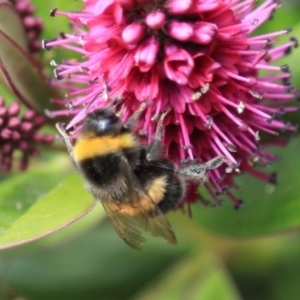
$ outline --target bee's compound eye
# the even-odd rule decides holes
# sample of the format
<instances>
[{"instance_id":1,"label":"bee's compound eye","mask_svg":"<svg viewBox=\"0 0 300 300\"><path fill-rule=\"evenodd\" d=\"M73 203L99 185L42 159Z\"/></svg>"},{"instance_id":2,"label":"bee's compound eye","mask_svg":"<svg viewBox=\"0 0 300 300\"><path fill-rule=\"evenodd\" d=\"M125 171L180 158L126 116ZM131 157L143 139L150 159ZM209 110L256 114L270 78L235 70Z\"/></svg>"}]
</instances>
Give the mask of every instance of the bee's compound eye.
<instances>
[{"instance_id":1,"label":"bee's compound eye","mask_svg":"<svg viewBox=\"0 0 300 300\"><path fill-rule=\"evenodd\" d=\"M120 130L121 126L119 118L113 113L107 110L98 110L88 115L84 128L85 131L91 131L98 135L105 134L111 134L118 133Z\"/></svg>"},{"instance_id":2,"label":"bee's compound eye","mask_svg":"<svg viewBox=\"0 0 300 300\"><path fill-rule=\"evenodd\" d=\"M97 132L104 132L108 130L112 129L119 123L119 119L118 117L114 115L111 115L97 120L95 120L97 124L96 126L97 128Z\"/></svg>"}]
</instances>

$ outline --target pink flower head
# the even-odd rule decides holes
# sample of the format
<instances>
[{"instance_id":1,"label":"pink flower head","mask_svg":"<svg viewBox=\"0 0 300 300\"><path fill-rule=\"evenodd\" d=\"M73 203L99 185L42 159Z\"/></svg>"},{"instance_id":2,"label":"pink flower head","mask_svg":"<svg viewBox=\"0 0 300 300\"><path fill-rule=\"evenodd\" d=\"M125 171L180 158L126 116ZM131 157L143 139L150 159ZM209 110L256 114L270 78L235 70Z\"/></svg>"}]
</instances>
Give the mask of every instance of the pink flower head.
<instances>
[{"instance_id":1,"label":"pink flower head","mask_svg":"<svg viewBox=\"0 0 300 300\"><path fill-rule=\"evenodd\" d=\"M44 134L38 131L45 123L45 119L33 110L27 110L21 117L19 116L21 108L17 102L12 102L9 106L5 106L3 98L0 98L0 142L1 146L0 153L0 169L2 172L6 172L10 171L13 163L15 152L21 152L21 156L19 164L19 169L24 170L27 168L30 156L35 156L38 154L37 145L50 145L53 141L53 135Z\"/></svg>"},{"instance_id":2,"label":"pink flower head","mask_svg":"<svg viewBox=\"0 0 300 300\"><path fill-rule=\"evenodd\" d=\"M251 157L266 166L277 158L263 149L260 143L260 133L266 133L275 136L282 130L292 131L296 128L280 119L283 113L297 111L296 107L285 107L295 96L297 92L289 80L291 75L287 66L274 66L273 62L287 54L291 48L297 46L297 41L293 38L281 45L276 45L277 37L287 34L291 30L284 30L256 36L251 35L261 24L268 20L280 5L279 1L265 0L259 7L254 0L106 0L85 0L83 10L77 13L62 12L57 9L52 11L52 16L59 15L68 17L74 25L72 33L62 34L61 39L43 41L44 48L48 50L53 47L62 47L83 55L82 61L66 61L56 66L55 72L56 78L62 80L53 84L67 90L68 101L54 98L54 103L66 105L68 108L48 113L53 117L64 115L74 116L68 126L80 128L80 123L84 118L86 104L91 109L106 107L112 98L119 97L118 107L125 122L144 101L149 104L143 113L136 127L136 131L151 141L156 129L158 117L171 106L172 110L164 120L165 130L164 142L166 155L178 164L184 159L196 159L207 161L218 155L226 156L226 163L220 169L210 171L210 182L205 185L215 202L219 203L218 196L223 193L227 194L238 208L241 202L234 197L228 187L235 186L232 175L237 171L246 171L266 181L275 182L275 177L266 174L254 169L253 163L247 158ZM195 187L190 189L187 202L196 198ZM94 100L99 93L104 95ZM106 97L106 86L110 97Z\"/></svg>"}]
</instances>

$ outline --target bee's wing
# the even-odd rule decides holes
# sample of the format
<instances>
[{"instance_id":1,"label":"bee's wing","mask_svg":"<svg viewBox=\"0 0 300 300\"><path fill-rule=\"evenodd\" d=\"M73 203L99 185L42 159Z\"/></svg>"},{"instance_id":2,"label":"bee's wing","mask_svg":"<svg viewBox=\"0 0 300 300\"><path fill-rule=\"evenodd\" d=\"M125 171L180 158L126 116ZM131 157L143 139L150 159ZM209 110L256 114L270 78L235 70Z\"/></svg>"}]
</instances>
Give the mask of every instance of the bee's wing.
<instances>
[{"instance_id":1,"label":"bee's wing","mask_svg":"<svg viewBox=\"0 0 300 300\"><path fill-rule=\"evenodd\" d=\"M146 193L135 175L128 164L128 163L125 157L121 163L122 173L125 174L124 179L128 188L128 192L120 205L114 201L102 201L103 205L117 232L124 240L129 245L133 248L140 250L142 249L141 243L145 242L145 240L142 236L142 232L138 229L141 229L151 233L154 237L161 237L167 240L170 244L174 245L177 243L176 238L171 226L166 218L159 208ZM126 210L124 208L126 204Z\"/></svg>"},{"instance_id":2,"label":"bee's wing","mask_svg":"<svg viewBox=\"0 0 300 300\"><path fill-rule=\"evenodd\" d=\"M140 211L140 215L135 215L134 220L138 226L142 228L146 231L150 232L153 236L157 237L161 237L165 239L168 243L172 245L176 245L177 244L177 240L173 230L171 226L166 217L165 217L157 206L155 206L155 208L150 212L145 212L141 207Z\"/></svg>"},{"instance_id":3,"label":"bee's wing","mask_svg":"<svg viewBox=\"0 0 300 300\"><path fill-rule=\"evenodd\" d=\"M108 216L111 220L114 227L119 236L131 247L137 250L142 250L142 248L141 244L145 242L145 238L142 237L142 233L141 232L136 226L132 220L127 216L122 214L117 210L116 211L115 207L110 205L110 202L106 201L102 201L103 206L106 211Z\"/></svg>"}]
</instances>

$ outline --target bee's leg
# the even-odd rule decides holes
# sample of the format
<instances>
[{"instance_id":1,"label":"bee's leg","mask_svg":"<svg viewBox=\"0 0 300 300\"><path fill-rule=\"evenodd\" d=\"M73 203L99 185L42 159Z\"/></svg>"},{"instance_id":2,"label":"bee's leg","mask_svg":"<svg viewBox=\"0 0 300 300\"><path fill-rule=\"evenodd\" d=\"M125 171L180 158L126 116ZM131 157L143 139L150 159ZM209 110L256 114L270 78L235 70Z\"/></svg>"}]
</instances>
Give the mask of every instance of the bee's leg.
<instances>
[{"instance_id":1,"label":"bee's leg","mask_svg":"<svg viewBox=\"0 0 300 300\"><path fill-rule=\"evenodd\" d=\"M202 164L196 162L192 162L192 163L178 170L178 173L184 177L188 180L194 181L200 183L205 183L208 179L208 175L207 177L206 171L218 168L224 161L224 157L222 156L218 156Z\"/></svg>"},{"instance_id":2,"label":"bee's leg","mask_svg":"<svg viewBox=\"0 0 300 300\"><path fill-rule=\"evenodd\" d=\"M138 110L134 112L132 116L128 119L126 123L125 122L123 126L125 129L129 129L133 127L137 121L141 114L145 109L147 106L146 102L143 102L140 106Z\"/></svg>"},{"instance_id":3,"label":"bee's leg","mask_svg":"<svg viewBox=\"0 0 300 300\"><path fill-rule=\"evenodd\" d=\"M58 131L66 146L70 156L73 162L73 163L78 171L79 171L79 168L77 164L74 159L73 152L73 146L65 129L63 125L63 123L56 123L56 127Z\"/></svg>"},{"instance_id":4,"label":"bee's leg","mask_svg":"<svg viewBox=\"0 0 300 300\"><path fill-rule=\"evenodd\" d=\"M161 116L157 124L157 127L154 139L150 145L149 146L147 152L147 159L149 160L153 160L157 159L161 157L163 153L163 148L162 141L161 143L164 134L163 125L163 121L165 117L170 111L172 109L168 108Z\"/></svg>"}]
</instances>

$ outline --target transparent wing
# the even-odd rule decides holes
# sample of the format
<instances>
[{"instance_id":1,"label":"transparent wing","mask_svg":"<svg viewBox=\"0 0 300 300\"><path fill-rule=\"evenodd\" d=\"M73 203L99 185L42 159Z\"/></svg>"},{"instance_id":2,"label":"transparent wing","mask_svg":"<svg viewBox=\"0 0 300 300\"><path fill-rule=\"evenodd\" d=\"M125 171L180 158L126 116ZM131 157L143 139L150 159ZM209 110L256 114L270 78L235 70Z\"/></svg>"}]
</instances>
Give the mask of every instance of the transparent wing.
<instances>
[{"instance_id":1,"label":"transparent wing","mask_svg":"<svg viewBox=\"0 0 300 300\"><path fill-rule=\"evenodd\" d=\"M117 232L124 240L128 245L135 249L140 250L142 249L141 244L145 242L145 239L142 235L141 229L150 233L156 237L161 237L167 240L171 245L177 245L176 237L167 219L157 206L151 199L144 190L139 181L131 169L125 157L123 158L121 169L122 169L122 173L127 175L123 177L128 187L127 193L122 200L122 204L112 200L102 201L103 205Z\"/></svg>"},{"instance_id":2,"label":"transparent wing","mask_svg":"<svg viewBox=\"0 0 300 300\"><path fill-rule=\"evenodd\" d=\"M171 226L166 218L157 207L153 211L147 214L142 215L142 208L140 211L140 215L138 215L134 216L134 220L138 226L145 230L145 231L149 232L155 237L161 237L165 239L168 243L172 245L176 245L177 244L177 240L174 232Z\"/></svg>"},{"instance_id":3,"label":"transparent wing","mask_svg":"<svg viewBox=\"0 0 300 300\"><path fill-rule=\"evenodd\" d=\"M129 218L125 215L122 214L117 210L115 205L111 206L110 202L106 201L102 203L106 211L108 216L111 220L114 227L119 236L131 247L137 250L141 250L144 248L140 245L146 241L142 236L142 235L141 231L137 228L130 218Z\"/></svg>"}]
</instances>

